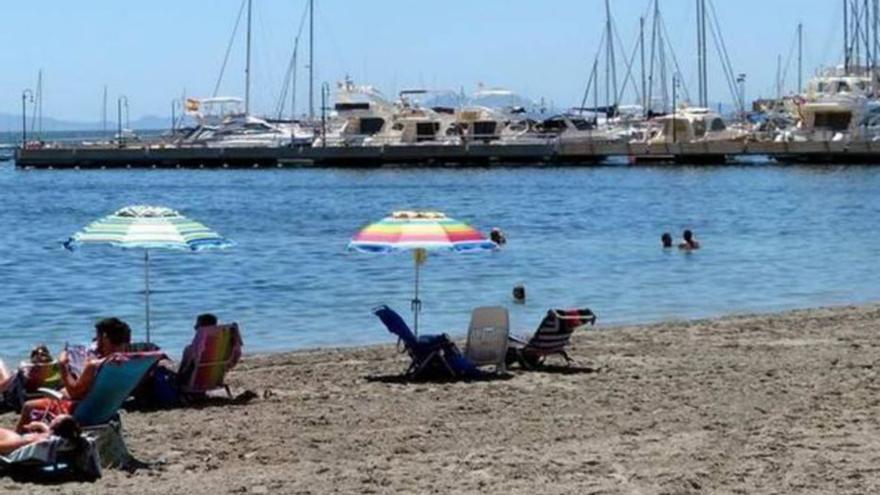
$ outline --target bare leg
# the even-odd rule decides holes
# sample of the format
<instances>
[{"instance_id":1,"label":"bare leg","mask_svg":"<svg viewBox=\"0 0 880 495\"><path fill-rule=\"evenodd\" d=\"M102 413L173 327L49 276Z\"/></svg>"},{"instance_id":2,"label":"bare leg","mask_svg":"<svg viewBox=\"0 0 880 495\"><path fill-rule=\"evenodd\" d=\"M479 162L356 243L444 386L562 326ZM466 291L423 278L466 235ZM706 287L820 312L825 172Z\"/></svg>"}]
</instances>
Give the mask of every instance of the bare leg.
<instances>
[{"instance_id":1,"label":"bare leg","mask_svg":"<svg viewBox=\"0 0 880 495\"><path fill-rule=\"evenodd\" d=\"M12 376L6 367L4 362L0 359L0 392L6 391L8 387L12 380Z\"/></svg>"}]
</instances>

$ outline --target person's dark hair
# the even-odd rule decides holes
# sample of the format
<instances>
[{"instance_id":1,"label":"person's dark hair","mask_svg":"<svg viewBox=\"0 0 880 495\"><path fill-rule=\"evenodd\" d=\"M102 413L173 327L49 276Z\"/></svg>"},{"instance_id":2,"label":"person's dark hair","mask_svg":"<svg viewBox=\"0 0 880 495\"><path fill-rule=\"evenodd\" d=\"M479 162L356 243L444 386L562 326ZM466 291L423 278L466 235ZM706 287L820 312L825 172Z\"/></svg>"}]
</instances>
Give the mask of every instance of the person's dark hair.
<instances>
[{"instance_id":1,"label":"person's dark hair","mask_svg":"<svg viewBox=\"0 0 880 495\"><path fill-rule=\"evenodd\" d=\"M672 247L673 241L672 235L670 233L666 232L661 235L661 240L663 247Z\"/></svg>"},{"instance_id":2,"label":"person's dark hair","mask_svg":"<svg viewBox=\"0 0 880 495\"><path fill-rule=\"evenodd\" d=\"M52 360L52 356L48 348L45 344L41 344L34 347L30 353L30 357L31 363L36 364L41 364L50 363Z\"/></svg>"},{"instance_id":3,"label":"person's dark hair","mask_svg":"<svg viewBox=\"0 0 880 495\"><path fill-rule=\"evenodd\" d=\"M62 415L55 418L50 425L50 432L54 435L68 441L73 447L73 451L75 456L86 451L89 447L88 441L83 437L81 428L77 421L70 415Z\"/></svg>"},{"instance_id":4,"label":"person's dark hair","mask_svg":"<svg viewBox=\"0 0 880 495\"><path fill-rule=\"evenodd\" d=\"M131 329L124 321L114 317L113 317L100 320L95 326L97 337L106 336L111 343L115 345L122 345L130 343Z\"/></svg>"},{"instance_id":5,"label":"person's dark hair","mask_svg":"<svg viewBox=\"0 0 880 495\"><path fill-rule=\"evenodd\" d=\"M693 234L691 230L684 230L683 235L684 240L689 242L692 240L693 236Z\"/></svg>"},{"instance_id":6,"label":"person's dark hair","mask_svg":"<svg viewBox=\"0 0 880 495\"><path fill-rule=\"evenodd\" d=\"M218 323L218 318L214 314L208 313L198 315L195 324L195 328L216 326Z\"/></svg>"},{"instance_id":7,"label":"person's dark hair","mask_svg":"<svg viewBox=\"0 0 880 495\"><path fill-rule=\"evenodd\" d=\"M51 424L51 430L53 434L61 438L73 441L77 441L81 439L81 434L82 432L80 426L72 416L64 415L65 416L60 416Z\"/></svg>"}]
</instances>

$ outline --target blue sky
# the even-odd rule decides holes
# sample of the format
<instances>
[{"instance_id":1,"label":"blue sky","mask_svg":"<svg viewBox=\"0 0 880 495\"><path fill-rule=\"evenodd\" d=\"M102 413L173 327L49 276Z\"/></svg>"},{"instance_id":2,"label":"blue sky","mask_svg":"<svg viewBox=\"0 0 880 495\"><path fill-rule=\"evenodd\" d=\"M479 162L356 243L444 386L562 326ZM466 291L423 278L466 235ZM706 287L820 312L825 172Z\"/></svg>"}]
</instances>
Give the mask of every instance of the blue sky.
<instances>
[{"instance_id":1,"label":"blue sky","mask_svg":"<svg viewBox=\"0 0 880 495\"><path fill-rule=\"evenodd\" d=\"M478 83L507 87L537 100L542 97L562 107L578 103L602 34L604 14L603 0L443 0L316 0L316 63L319 81L335 82L348 74L358 82L371 83L389 94L413 86L472 91ZM111 101L120 93L129 97L132 116L168 114L172 99L184 93L207 97L213 90L241 0L87 0L6 0L0 3L0 18L5 19L0 34L0 113L19 113L21 89L34 86L39 68L44 70L44 113L49 117L98 121L103 84L108 84ZM747 73L749 98L773 94L777 54L786 55L792 45L797 22L805 23L805 71L841 61L842 14L838 0L714 0L735 72ZM274 110L305 0L254 0L254 108L260 113ZM695 86L695 3L691 0L661 0L671 40L691 88ZM646 11L649 0L612 0L612 10L622 39L629 51L638 32L638 17ZM234 46L221 94L243 95L244 34ZM730 100L713 48L710 63L710 101ZM306 103L306 78L300 78L299 102ZM303 42L300 58L301 76L305 76L306 46ZM796 85L793 65L787 87Z\"/></svg>"}]
</instances>

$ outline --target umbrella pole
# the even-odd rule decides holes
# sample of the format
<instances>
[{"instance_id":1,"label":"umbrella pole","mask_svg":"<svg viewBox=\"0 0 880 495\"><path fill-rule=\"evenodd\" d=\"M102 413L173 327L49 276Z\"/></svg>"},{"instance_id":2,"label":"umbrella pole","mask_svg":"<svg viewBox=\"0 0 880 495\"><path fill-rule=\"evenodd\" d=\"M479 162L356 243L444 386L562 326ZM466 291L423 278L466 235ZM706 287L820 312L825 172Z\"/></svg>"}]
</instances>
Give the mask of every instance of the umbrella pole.
<instances>
[{"instance_id":1,"label":"umbrella pole","mask_svg":"<svg viewBox=\"0 0 880 495\"><path fill-rule=\"evenodd\" d=\"M417 249L414 251L415 271L415 287L414 298L411 302L411 307L414 314L414 332L417 338L418 335L419 321L419 313L421 309L421 301L419 298L420 266L424 261L426 253L421 249Z\"/></svg>"},{"instance_id":2,"label":"umbrella pole","mask_svg":"<svg viewBox=\"0 0 880 495\"><path fill-rule=\"evenodd\" d=\"M144 253L145 269L145 311L146 333L146 341L150 343L150 290L149 267L149 250L145 249Z\"/></svg>"}]
</instances>

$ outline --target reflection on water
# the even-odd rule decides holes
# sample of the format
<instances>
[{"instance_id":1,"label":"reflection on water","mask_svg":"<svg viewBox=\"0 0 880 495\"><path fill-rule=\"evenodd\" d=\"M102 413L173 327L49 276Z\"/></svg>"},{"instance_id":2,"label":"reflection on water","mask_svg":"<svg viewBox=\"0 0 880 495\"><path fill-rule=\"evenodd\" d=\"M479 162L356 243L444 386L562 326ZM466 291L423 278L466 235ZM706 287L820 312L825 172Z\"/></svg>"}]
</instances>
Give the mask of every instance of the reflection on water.
<instances>
[{"instance_id":1,"label":"reflection on water","mask_svg":"<svg viewBox=\"0 0 880 495\"><path fill-rule=\"evenodd\" d=\"M880 277L874 268L880 252L880 232L875 226L880 208L880 171L865 167L821 167L661 168L408 170L146 171L17 172L8 163L0 166L3 206L0 210L0 297L4 310L0 326L0 355L17 360L34 342L46 342L53 347L89 339L95 319L109 315L121 316L143 335L143 254L102 247L67 253L59 242L89 222L129 203L154 203L176 208L238 242L230 251L197 253L157 252L151 253L154 340L176 355L191 336L192 321L198 312L210 311L242 325L247 350L274 350L392 341L369 309L384 302L407 316L414 274L410 255L375 256L345 252L346 240L362 226L396 209L427 208L442 210L487 232L493 225L504 229L509 242L501 252L476 256L432 255L422 272L423 330L461 334L475 305L509 305L514 330L533 330L548 306L590 306L605 324L707 316L880 299ZM693 228L705 249L691 254L660 250L660 234L669 230L677 239L684 228ZM528 304L511 305L511 288L518 283L526 284Z\"/></svg>"}]
</instances>

